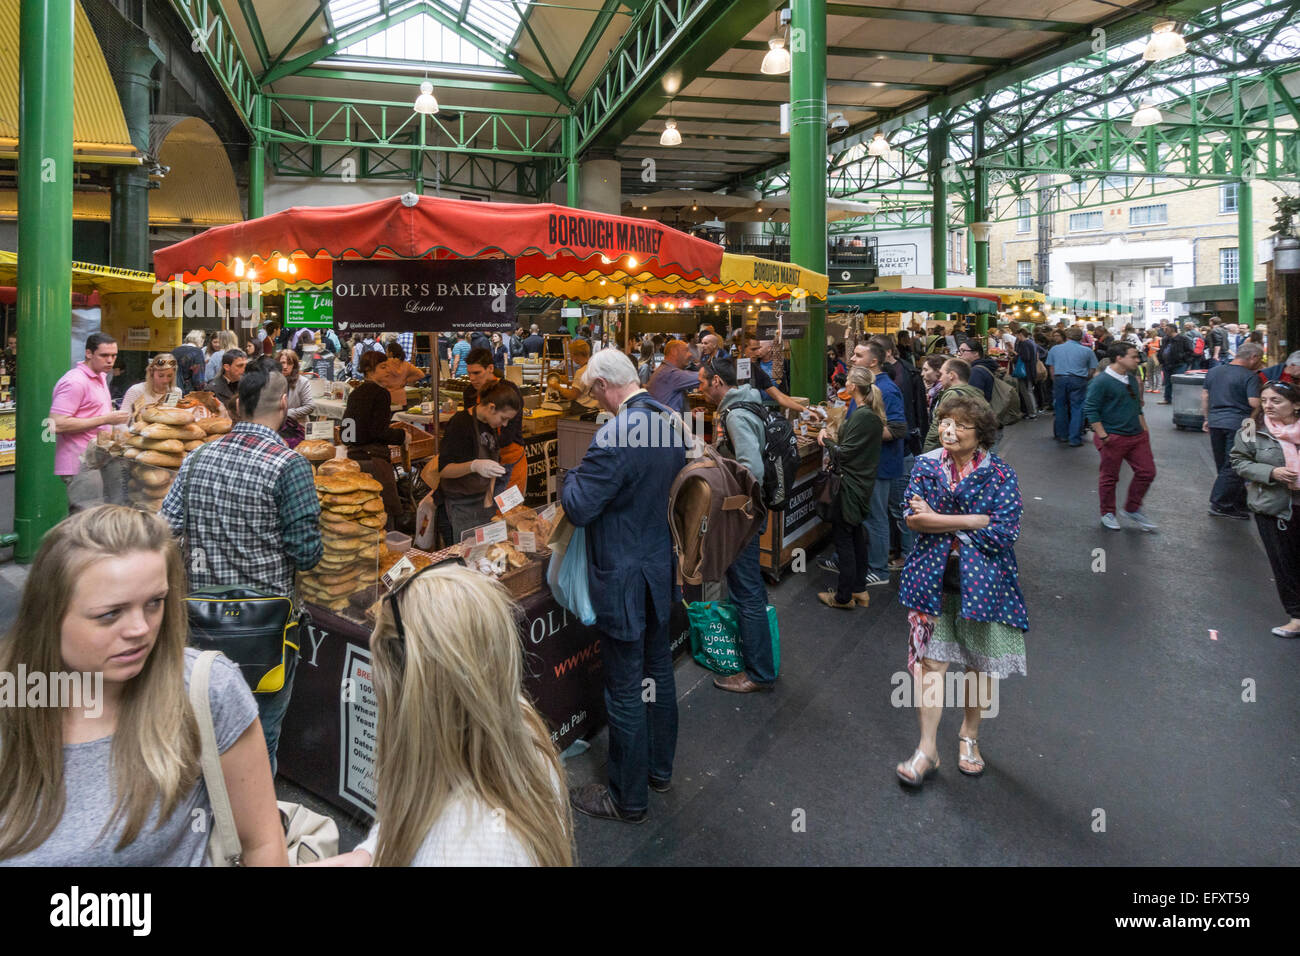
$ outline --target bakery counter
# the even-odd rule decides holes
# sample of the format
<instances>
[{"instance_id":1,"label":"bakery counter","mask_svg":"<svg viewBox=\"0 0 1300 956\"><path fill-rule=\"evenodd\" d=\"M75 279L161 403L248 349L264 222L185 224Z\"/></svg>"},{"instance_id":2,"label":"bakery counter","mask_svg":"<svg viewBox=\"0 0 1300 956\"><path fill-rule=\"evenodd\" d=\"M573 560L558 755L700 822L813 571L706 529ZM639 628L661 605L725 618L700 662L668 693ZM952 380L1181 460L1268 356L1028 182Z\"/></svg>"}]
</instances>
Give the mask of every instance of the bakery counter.
<instances>
[{"instance_id":1,"label":"bakery counter","mask_svg":"<svg viewBox=\"0 0 1300 956\"><path fill-rule=\"evenodd\" d=\"M369 818L375 813L375 728L379 719L371 675L368 626L361 620L326 610L308 601L307 609L313 619L304 629L291 701L283 724L278 753L280 774L354 816ZM552 730L553 743L561 752L578 739L591 736L604 722L603 681L599 633L584 626L558 604L546 588L520 600L519 637L525 656L525 689Z\"/></svg>"}]
</instances>

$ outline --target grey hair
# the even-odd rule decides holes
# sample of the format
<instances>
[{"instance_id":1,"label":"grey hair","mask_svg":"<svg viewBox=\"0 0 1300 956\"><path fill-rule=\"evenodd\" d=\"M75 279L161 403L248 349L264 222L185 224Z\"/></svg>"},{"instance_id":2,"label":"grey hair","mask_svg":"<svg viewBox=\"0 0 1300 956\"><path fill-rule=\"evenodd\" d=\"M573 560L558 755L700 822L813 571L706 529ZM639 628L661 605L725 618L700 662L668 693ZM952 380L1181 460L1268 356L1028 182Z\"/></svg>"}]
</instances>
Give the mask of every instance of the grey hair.
<instances>
[{"instance_id":1,"label":"grey hair","mask_svg":"<svg viewBox=\"0 0 1300 956\"><path fill-rule=\"evenodd\" d=\"M1289 355L1284 362L1284 366L1289 366L1300 365L1300 350L1297 350Z\"/></svg>"},{"instance_id":2,"label":"grey hair","mask_svg":"<svg viewBox=\"0 0 1300 956\"><path fill-rule=\"evenodd\" d=\"M1261 357L1265 354L1265 350L1263 346L1257 343L1248 342L1243 344L1238 348L1236 357L1239 359L1250 360Z\"/></svg>"},{"instance_id":3,"label":"grey hair","mask_svg":"<svg viewBox=\"0 0 1300 956\"><path fill-rule=\"evenodd\" d=\"M618 388L639 383L639 373L628 356L616 348L608 347L596 351L585 366L584 380L588 385L597 378L603 379L610 387Z\"/></svg>"},{"instance_id":4,"label":"grey hair","mask_svg":"<svg viewBox=\"0 0 1300 956\"><path fill-rule=\"evenodd\" d=\"M200 329L193 329L185 337L186 344L199 347L203 347L207 337L205 332Z\"/></svg>"}]
</instances>

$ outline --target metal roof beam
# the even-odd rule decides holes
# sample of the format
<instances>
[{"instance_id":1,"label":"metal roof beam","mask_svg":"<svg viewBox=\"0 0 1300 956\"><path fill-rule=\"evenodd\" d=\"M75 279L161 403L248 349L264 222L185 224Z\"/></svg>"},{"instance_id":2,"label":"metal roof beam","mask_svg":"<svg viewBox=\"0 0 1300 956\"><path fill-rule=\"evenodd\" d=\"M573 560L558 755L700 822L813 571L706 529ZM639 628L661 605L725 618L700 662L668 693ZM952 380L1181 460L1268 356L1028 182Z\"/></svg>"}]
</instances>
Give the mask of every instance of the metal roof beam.
<instances>
[{"instance_id":1,"label":"metal roof beam","mask_svg":"<svg viewBox=\"0 0 1300 956\"><path fill-rule=\"evenodd\" d=\"M596 45L604 34L613 16L618 10L621 0L604 0L602 7L590 26L563 79L562 84L566 90L572 91L574 84L585 67Z\"/></svg>"},{"instance_id":2,"label":"metal roof beam","mask_svg":"<svg viewBox=\"0 0 1300 956\"><path fill-rule=\"evenodd\" d=\"M318 68L308 68L294 75L304 78L380 84L417 86L424 81L424 76L415 76L362 71L353 71ZM520 93L542 95L522 81L502 81L498 82L457 78L448 78L447 85L459 90L470 90L519 94ZM431 68L429 73L436 74L436 68Z\"/></svg>"},{"instance_id":3,"label":"metal roof beam","mask_svg":"<svg viewBox=\"0 0 1300 956\"><path fill-rule=\"evenodd\" d=\"M416 3L396 13L381 13L367 20L362 21L350 32L337 36L332 40L309 52L266 71L260 78L263 86L268 86L283 78L293 75L325 58L335 55L355 44L426 12L426 4Z\"/></svg>"},{"instance_id":4,"label":"metal roof beam","mask_svg":"<svg viewBox=\"0 0 1300 956\"><path fill-rule=\"evenodd\" d=\"M827 46L827 57L907 61L995 67L1004 67L1010 64L1009 60L992 57L958 54L861 48L838 46ZM736 49L766 52L769 48L767 42L743 40L732 46Z\"/></svg>"},{"instance_id":5,"label":"metal roof beam","mask_svg":"<svg viewBox=\"0 0 1300 956\"><path fill-rule=\"evenodd\" d=\"M220 3L207 0L170 0L173 9L200 48L200 52L246 129L252 131L260 90L258 80L249 65Z\"/></svg>"},{"instance_id":6,"label":"metal roof beam","mask_svg":"<svg viewBox=\"0 0 1300 956\"><path fill-rule=\"evenodd\" d=\"M890 81L878 81L828 78L826 82L828 87L855 88L887 88L928 92L940 92L948 88L940 85ZM703 73L699 79L713 79L737 82L758 82L769 83L774 82L773 78L757 74L709 70ZM776 82L781 82L785 78L777 78Z\"/></svg>"},{"instance_id":7,"label":"metal roof beam","mask_svg":"<svg viewBox=\"0 0 1300 956\"><path fill-rule=\"evenodd\" d=\"M1006 30L1065 33L1072 32L1085 25L1077 22L1041 20L969 14L959 14L933 10L923 10L861 6L843 3L826 3L827 16L834 16L915 22Z\"/></svg>"},{"instance_id":8,"label":"metal roof beam","mask_svg":"<svg viewBox=\"0 0 1300 956\"><path fill-rule=\"evenodd\" d=\"M238 0L239 6L247 24L263 68L268 66L270 58L265 38L257 14L253 7L252 0Z\"/></svg>"},{"instance_id":9,"label":"metal roof beam","mask_svg":"<svg viewBox=\"0 0 1300 956\"><path fill-rule=\"evenodd\" d=\"M281 63L290 50L294 48L319 16L322 16L324 9L323 5L317 7L315 11L308 17L297 31L294 36L275 58L266 66L266 70L272 70Z\"/></svg>"}]
</instances>

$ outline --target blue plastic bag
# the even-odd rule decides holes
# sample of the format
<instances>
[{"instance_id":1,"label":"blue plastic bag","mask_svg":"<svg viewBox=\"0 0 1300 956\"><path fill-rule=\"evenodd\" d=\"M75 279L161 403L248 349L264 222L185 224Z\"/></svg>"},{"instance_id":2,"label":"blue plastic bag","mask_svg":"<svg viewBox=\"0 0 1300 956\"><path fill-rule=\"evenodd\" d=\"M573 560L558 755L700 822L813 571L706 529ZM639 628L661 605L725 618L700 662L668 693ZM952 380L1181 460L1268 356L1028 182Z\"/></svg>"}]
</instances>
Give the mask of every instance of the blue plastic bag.
<instances>
[{"instance_id":1,"label":"blue plastic bag","mask_svg":"<svg viewBox=\"0 0 1300 956\"><path fill-rule=\"evenodd\" d=\"M553 556L548 571L548 583L556 602L573 614L586 626L595 624L596 616L590 599L587 555L585 543L585 528L574 527L563 547L562 554ZM555 541L551 548L555 551Z\"/></svg>"}]
</instances>

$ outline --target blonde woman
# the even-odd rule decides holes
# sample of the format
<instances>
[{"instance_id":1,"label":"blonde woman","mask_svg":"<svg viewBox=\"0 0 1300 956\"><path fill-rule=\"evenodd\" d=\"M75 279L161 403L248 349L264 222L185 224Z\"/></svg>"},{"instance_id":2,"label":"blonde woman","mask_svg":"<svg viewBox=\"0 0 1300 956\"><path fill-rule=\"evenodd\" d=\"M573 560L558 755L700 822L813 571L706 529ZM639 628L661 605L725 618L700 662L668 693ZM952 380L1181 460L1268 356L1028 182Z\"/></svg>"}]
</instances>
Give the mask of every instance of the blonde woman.
<instances>
[{"instance_id":1,"label":"blonde woman","mask_svg":"<svg viewBox=\"0 0 1300 956\"><path fill-rule=\"evenodd\" d=\"M378 712L376 824L365 842L352 852L322 862L326 865L425 866L571 866L573 828L563 771L545 723L522 693L523 662L513 604L505 590L493 580L465 567L423 568L382 601L370 641Z\"/></svg>"},{"instance_id":2,"label":"blonde woman","mask_svg":"<svg viewBox=\"0 0 1300 956\"><path fill-rule=\"evenodd\" d=\"M0 644L0 673L83 675L80 700L46 700L47 706L0 708L0 865L61 866L205 866L210 831L211 805L201 778L198 729L186 688L196 651L186 649L185 577L182 560L165 521L122 506L102 505L66 519L45 536L24 589L16 623ZM287 865L287 854L256 704L236 665L219 656L211 673L210 700L218 748L246 865Z\"/></svg>"},{"instance_id":3,"label":"blonde woman","mask_svg":"<svg viewBox=\"0 0 1300 956\"><path fill-rule=\"evenodd\" d=\"M146 377L144 381L131 386L126 392L121 403L121 409L131 412L131 421L137 417L139 410L146 406L160 402L172 395L179 401L182 391L175 386L177 370L177 359L170 353L159 353L152 358L146 368Z\"/></svg>"},{"instance_id":4,"label":"blonde woman","mask_svg":"<svg viewBox=\"0 0 1300 956\"><path fill-rule=\"evenodd\" d=\"M875 375L864 366L855 366L848 372L846 384L855 408L838 428L836 440L827 439L825 431L818 434L818 442L830 452L841 482L838 504L831 521L836 557L838 579L836 589L818 593L819 600L829 607L849 610L869 603L866 580L868 569L867 541L863 523L868 512L881 450L886 413L881 392L874 384Z\"/></svg>"}]
</instances>

